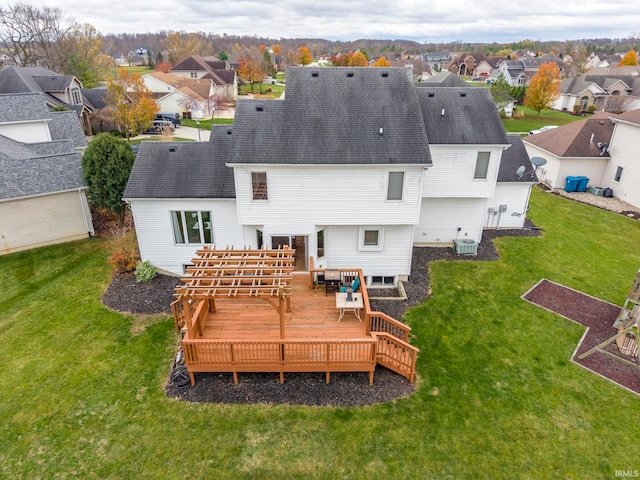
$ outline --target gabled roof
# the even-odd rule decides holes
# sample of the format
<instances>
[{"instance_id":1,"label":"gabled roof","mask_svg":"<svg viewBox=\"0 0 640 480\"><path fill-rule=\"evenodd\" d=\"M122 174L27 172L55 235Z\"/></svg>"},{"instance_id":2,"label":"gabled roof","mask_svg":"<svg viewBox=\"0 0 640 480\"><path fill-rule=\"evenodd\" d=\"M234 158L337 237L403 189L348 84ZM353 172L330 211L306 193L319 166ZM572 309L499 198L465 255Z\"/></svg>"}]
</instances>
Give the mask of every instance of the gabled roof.
<instances>
[{"instance_id":1,"label":"gabled roof","mask_svg":"<svg viewBox=\"0 0 640 480\"><path fill-rule=\"evenodd\" d=\"M524 138L524 142L541 148L559 157L575 157L580 158L603 157L601 148L597 144L609 144L612 136L614 125L613 119L618 118L618 115L602 112L598 112L589 118ZM608 154L603 156L608 159Z\"/></svg>"},{"instance_id":2,"label":"gabled roof","mask_svg":"<svg viewBox=\"0 0 640 480\"><path fill-rule=\"evenodd\" d=\"M470 87L442 87L434 85L417 89L428 138L431 145L438 144L458 145L462 144L479 145L506 145L508 140L489 90L484 88Z\"/></svg>"},{"instance_id":3,"label":"gabled roof","mask_svg":"<svg viewBox=\"0 0 640 480\"><path fill-rule=\"evenodd\" d=\"M521 137L518 135L507 135L507 139L511 147L503 151L497 178L497 182L516 182L531 183L536 181L530 178L519 177L516 172L520 166L524 166L527 172L532 169L531 162Z\"/></svg>"},{"instance_id":4,"label":"gabled roof","mask_svg":"<svg viewBox=\"0 0 640 480\"><path fill-rule=\"evenodd\" d=\"M406 68L329 68L290 67L287 71L287 92L284 100L255 100L241 99L237 104L234 123L234 132L229 161L234 163L297 164L357 164L361 165L410 164L431 164L431 158L411 70Z\"/></svg>"},{"instance_id":5,"label":"gabled roof","mask_svg":"<svg viewBox=\"0 0 640 480\"><path fill-rule=\"evenodd\" d=\"M82 179L81 156L74 149L70 142L49 142L38 144L28 144L16 141L4 136L0 135L0 190L0 200L8 200L78 189L86 188Z\"/></svg>"},{"instance_id":6,"label":"gabled roof","mask_svg":"<svg viewBox=\"0 0 640 480\"><path fill-rule=\"evenodd\" d=\"M146 198L235 198L235 189L233 169L225 165L231 137L231 127L223 126L212 127L210 142L143 142L137 154L123 198L127 199Z\"/></svg>"},{"instance_id":7,"label":"gabled roof","mask_svg":"<svg viewBox=\"0 0 640 480\"><path fill-rule=\"evenodd\" d=\"M593 82L586 80L584 76L576 77L563 79L560 84L559 93L561 94L577 96L588 90L595 94L597 93L606 94L605 90L600 86Z\"/></svg>"}]
</instances>

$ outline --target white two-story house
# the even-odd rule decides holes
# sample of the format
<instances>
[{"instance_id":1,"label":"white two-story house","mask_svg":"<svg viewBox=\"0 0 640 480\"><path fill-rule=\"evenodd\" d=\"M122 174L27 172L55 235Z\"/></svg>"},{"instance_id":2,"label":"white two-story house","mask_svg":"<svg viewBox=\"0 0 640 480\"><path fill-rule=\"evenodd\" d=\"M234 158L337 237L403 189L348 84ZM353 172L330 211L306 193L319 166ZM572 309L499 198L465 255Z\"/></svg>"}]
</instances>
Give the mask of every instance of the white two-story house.
<instances>
[{"instance_id":1,"label":"white two-story house","mask_svg":"<svg viewBox=\"0 0 640 480\"><path fill-rule=\"evenodd\" d=\"M413 245L452 245L457 238L480 243L484 228L522 228L532 179L516 176L518 165L531 166L521 142L506 135L488 91L471 87L443 87L436 84L417 88L408 68L336 68L290 68L287 74L287 90L285 100L239 100L233 126L214 127L209 143L146 143L140 148L124 196L133 210L141 256L162 270L181 275L197 250L207 243L238 248L287 245L296 249L296 270L308 270L310 257L317 268L362 268L370 286L392 284L409 276Z\"/></svg>"}]
</instances>

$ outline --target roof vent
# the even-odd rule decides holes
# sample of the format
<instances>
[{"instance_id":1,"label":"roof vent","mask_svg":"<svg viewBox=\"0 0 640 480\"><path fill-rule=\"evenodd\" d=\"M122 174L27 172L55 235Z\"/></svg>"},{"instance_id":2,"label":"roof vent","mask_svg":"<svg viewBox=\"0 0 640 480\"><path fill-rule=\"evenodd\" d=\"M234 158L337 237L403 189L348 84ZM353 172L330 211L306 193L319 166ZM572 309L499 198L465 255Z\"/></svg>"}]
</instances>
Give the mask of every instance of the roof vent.
<instances>
[{"instance_id":1,"label":"roof vent","mask_svg":"<svg viewBox=\"0 0 640 480\"><path fill-rule=\"evenodd\" d=\"M381 73L381 77L386 78L389 76L389 72L388 71L384 71L382 72Z\"/></svg>"},{"instance_id":2,"label":"roof vent","mask_svg":"<svg viewBox=\"0 0 640 480\"><path fill-rule=\"evenodd\" d=\"M379 135L382 136L383 136L384 132L384 128L382 127L380 127L379 131Z\"/></svg>"},{"instance_id":3,"label":"roof vent","mask_svg":"<svg viewBox=\"0 0 640 480\"><path fill-rule=\"evenodd\" d=\"M256 106L256 111L260 112L264 111L264 110L263 106L259 105L261 106Z\"/></svg>"},{"instance_id":4,"label":"roof vent","mask_svg":"<svg viewBox=\"0 0 640 480\"><path fill-rule=\"evenodd\" d=\"M312 71L311 73L311 77L317 77L319 76L319 72L315 71Z\"/></svg>"},{"instance_id":5,"label":"roof vent","mask_svg":"<svg viewBox=\"0 0 640 480\"><path fill-rule=\"evenodd\" d=\"M346 74L346 76L350 78L354 76L354 72L352 71L348 71Z\"/></svg>"},{"instance_id":6,"label":"roof vent","mask_svg":"<svg viewBox=\"0 0 640 480\"><path fill-rule=\"evenodd\" d=\"M441 116L444 116L445 115L445 111L444 107L441 111Z\"/></svg>"},{"instance_id":7,"label":"roof vent","mask_svg":"<svg viewBox=\"0 0 640 480\"><path fill-rule=\"evenodd\" d=\"M227 129L227 135L232 135L232 129Z\"/></svg>"},{"instance_id":8,"label":"roof vent","mask_svg":"<svg viewBox=\"0 0 640 480\"><path fill-rule=\"evenodd\" d=\"M177 150L177 146L175 145L170 145L169 148L169 152L176 152Z\"/></svg>"},{"instance_id":9,"label":"roof vent","mask_svg":"<svg viewBox=\"0 0 640 480\"><path fill-rule=\"evenodd\" d=\"M467 95L467 93L465 92L460 92L460 97L466 97Z\"/></svg>"},{"instance_id":10,"label":"roof vent","mask_svg":"<svg viewBox=\"0 0 640 480\"><path fill-rule=\"evenodd\" d=\"M429 92L428 94L428 98L429 96L430 98L435 96L435 93L431 92Z\"/></svg>"},{"instance_id":11,"label":"roof vent","mask_svg":"<svg viewBox=\"0 0 640 480\"><path fill-rule=\"evenodd\" d=\"M592 133L590 139L590 143L593 143L594 137L594 135L596 134Z\"/></svg>"}]
</instances>

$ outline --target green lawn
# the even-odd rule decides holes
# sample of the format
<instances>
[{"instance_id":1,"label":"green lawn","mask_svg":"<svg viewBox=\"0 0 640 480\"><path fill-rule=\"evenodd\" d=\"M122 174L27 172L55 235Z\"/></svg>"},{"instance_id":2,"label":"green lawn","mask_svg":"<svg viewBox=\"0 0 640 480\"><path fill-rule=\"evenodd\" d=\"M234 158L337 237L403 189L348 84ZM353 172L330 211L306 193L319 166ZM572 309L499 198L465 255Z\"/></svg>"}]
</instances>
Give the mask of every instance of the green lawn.
<instances>
[{"instance_id":1,"label":"green lawn","mask_svg":"<svg viewBox=\"0 0 640 480\"><path fill-rule=\"evenodd\" d=\"M585 117L576 116L569 113L555 110L547 109L542 110L539 114L535 111L521 105L517 105L516 109L524 113L524 118L519 118L503 119L503 124L507 132L528 132L546 125L555 125L560 126L584 119Z\"/></svg>"},{"instance_id":2,"label":"green lawn","mask_svg":"<svg viewBox=\"0 0 640 480\"><path fill-rule=\"evenodd\" d=\"M640 222L533 189L530 216L545 232L537 238L500 238L497 243L502 259L489 262L438 262L431 265L432 296L404 317L413 329L412 343L419 347L417 392L409 398L362 408L331 408L272 405L252 406L194 405L165 398L163 387L177 339L171 318L141 319L107 310L99 300L109 281L109 241L93 239L0 257L0 392L0 478L32 478L132 479L136 478L295 479L467 479L615 478L615 470L640 469L634 446L640 432L638 417L640 398L568 361L584 331L583 327L520 300L521 295L543 277L621 305L639 267Z\"/></svg>"}]
</instances>

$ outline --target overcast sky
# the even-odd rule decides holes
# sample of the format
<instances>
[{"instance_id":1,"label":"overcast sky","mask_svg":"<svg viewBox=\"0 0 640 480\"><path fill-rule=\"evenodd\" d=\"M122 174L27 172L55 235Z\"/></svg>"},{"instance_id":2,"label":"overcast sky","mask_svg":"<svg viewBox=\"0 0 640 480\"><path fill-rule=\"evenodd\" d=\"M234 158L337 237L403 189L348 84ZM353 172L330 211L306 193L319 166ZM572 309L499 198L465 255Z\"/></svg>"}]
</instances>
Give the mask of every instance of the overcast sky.
<instances>
[{"instance_id":1,"label":"overcast sky","mask_svg":"<svg viewBox=\"0 0 640 480\"><path fill-rule=\"evenodd\" d=\"M158 32L162 30L237 35L252 35L274 39L287 38L319 38L331 40L380 39L406 39L426 43L454 42L510 42L527 39L544 41L589 38L617 38L638 37L640 30L640 11L637 0L526 0L522 1L472 0L425 1L407 0L165 0L144 1L126 0L99 1L94 0L25 0L33 5L55 7L81 23L91 23L101 34Z\"/></svg>"}]
</instances>

